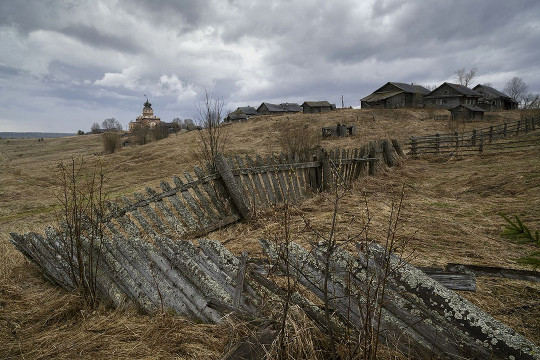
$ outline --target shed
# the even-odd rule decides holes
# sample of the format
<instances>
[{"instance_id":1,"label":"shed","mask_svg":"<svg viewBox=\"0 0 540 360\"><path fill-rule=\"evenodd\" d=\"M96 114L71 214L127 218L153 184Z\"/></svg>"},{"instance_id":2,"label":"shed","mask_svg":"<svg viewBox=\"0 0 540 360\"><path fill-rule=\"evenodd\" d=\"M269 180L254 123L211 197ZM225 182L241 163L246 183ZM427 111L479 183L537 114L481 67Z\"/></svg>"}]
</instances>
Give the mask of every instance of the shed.
<instances>
[{"instance_id":1,"label":"shed","mask_svg":"<svg viewBox=\"0 0 540 360\"><path fill-rule=\"evenodd\" d=\"M301 105L303 109L303 113L320 113L329 112L333 110L332 104L331 104L327 101L306 101Z\"/></svg>"},{"instance_id":2,"label":"shed","mask_svg":"<svg viewBox=\"0 0 540 360\"><path fill-rule=\"evenodd\" d=\"M465 120L469 121L478 120L482 120L484 113L484 109L477 106L468 105L464 104L459 105L454 107L449 110L451 114L452 120Z\"/></svg>"}]
</instances>

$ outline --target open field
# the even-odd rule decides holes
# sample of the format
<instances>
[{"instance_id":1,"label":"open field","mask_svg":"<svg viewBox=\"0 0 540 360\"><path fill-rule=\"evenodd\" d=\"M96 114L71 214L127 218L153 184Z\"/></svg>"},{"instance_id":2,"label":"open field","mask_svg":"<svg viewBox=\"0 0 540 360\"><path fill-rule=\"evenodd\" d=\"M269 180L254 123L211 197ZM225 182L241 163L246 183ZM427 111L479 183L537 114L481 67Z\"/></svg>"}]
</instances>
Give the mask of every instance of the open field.
<instances>
[{"instance_id":1,"label":"open field","mask_svg":"<svg viewBox=\"0 0 540 360\"><path fill-rule=\"evenodd\" d=\"M56 164L82 154L89 163L101 159L107 168L109 189L113 198L158 185L160 180L169 180L173 174L191 170L198 161L197 133L191 132L172 136L159 142L126 148L112 155L98 156L102 150L99 135L94 135L44 140L28 139L0 140L0 344L0 358L145 358L218 358L236 333L230 324L211 325L199 324L166 315L153 317L137 314L130 310L97 309L93 314L84 310L76 296L67 294L44 281L33 266L8 243L8 232L42 231L44 226L54 221L57 204L54 194ZM531 246L513 244L499 236L504 222L498 212L518 216L533 229L540 229L540 145L536 136L532 148L499 154L493 152L456 159L408 159L399 166L373 177L361 178L341 204L342 233L359 231L361 217L367 215L366 204L372 217L370 238L384 239L391 203L405 190L399 237L408 258L414 265L443 265L450 262L522 268L515 260L533 250ZM424 135L455 130L450 123L430 120L431 113L423 110L342 110L329 114L276 117L267 116L226 126L230 136L230 154L269 154L280 151L279 128L291 124L319 133L321 127L339 123L358 126L358 136L350 138L321 140L322 147L355 148L368 141L388 137L402 140L412 135ZM540 284L491 278L478 278L478 291L465 296L536 343L540 343ZM279 226L272 211L262 211L252 223L238 223L208 236L224 242L235 254L247 249L253 257L259 253L257 238L275 236ZM299 242L308 241L311 235L305 228L303 217L310 220L314 225L323 229L331 213L331 204L322 196L314 196L295 207L292 227ZM521 113L517 111L493 114L485 122L460 124L459 131L519 119Z\"/></svg>"}]
</instances>

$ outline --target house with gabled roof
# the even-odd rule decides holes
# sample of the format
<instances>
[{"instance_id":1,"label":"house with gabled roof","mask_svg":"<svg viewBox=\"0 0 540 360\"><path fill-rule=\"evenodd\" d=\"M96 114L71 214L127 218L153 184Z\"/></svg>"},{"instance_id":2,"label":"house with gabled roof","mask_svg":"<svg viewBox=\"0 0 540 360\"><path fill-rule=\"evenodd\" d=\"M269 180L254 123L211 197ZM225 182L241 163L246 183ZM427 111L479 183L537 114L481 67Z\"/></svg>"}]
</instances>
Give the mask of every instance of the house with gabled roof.
<instances>
[{"instance_id":1,"label":"house with gabled roof","mask_svg":"<svg viewBox=\"0 0 540 360\"><path fill-rule=\"evenodd\" d=\"M303 109L303 113L322 113L331 111L335 109L335 105L333 105L327 101L306 101L301 105Z\"/></svg>"},{"instance_id":2,"label":"house with gabled roof","mask_svg":"<svg viewBox=\"0 0 540 360\"><path fill-rule=\"evenodd\" d=\"M247 107L239 107L234 111L228 114L228 116L223 120L226 122L240 121L244 121L248 119L252 116L258 115L257 114L257 112L255 108L250 106L245 106Z\"/></svg>"},{"instance_id":3,"label":"house with gabled roof","mask_svg":"<svg viewBox=\"0 0 540 360\"><path fill-rule=\"evenodd\" d=\"M288 113L302 112L302 108L299 104L293 103L272 104L264 102L257 108L257 114L260 115L272 115L270 114L276 115Z\"/></svg>"},{"instance_id":4,"label":"house with gabled roof","mask_svg":"<svg viewBox=\"0 0 540 360\"><path fill-rule=\"evenodd\" d=\"M362 108L412 108L423 107L423 97L428 94L429 90L420 85L411 84L396 82L388 82L371 94L361 99L360 98Z\"/></svg>"},{"instance_id":5,"label":"house with gabled roof","mask_svg":"<svg viewBox=\"0 0 540 360\"><path fill-rule=\"evenodd\" d=\"M472 105L460 104L448 110L450 111L452 120L456 121L457 120L465 121L482 120L484 113L484 109L477 106Z\"/></svg>"},{"instance_id":6,"label":"house with gabled roof","mask_svg":"<svg viewBox=\"0 0 540 360\"><path fill-rule=\"evenodd\" d=\"M464 105L477 106L479 100L483 95L467 87L462 85L445 82L424 97L424 103L425 107L449 109L454 108L459 105Z\"/></svg>"},{"instance_id":7,"label":"house with gabled roof","mask_svg":"<svg viewBox=\"0 0 540 360\"><path fill-rule=\"evenodd\" d=\"M487 111L509 110L513 110L518 108L518 102L514 101L511 97L499 91L492 87L486 85L478 84L472 89L483 96L478 100L478 106L482 108Z\"/></svg>"}]
</instances>

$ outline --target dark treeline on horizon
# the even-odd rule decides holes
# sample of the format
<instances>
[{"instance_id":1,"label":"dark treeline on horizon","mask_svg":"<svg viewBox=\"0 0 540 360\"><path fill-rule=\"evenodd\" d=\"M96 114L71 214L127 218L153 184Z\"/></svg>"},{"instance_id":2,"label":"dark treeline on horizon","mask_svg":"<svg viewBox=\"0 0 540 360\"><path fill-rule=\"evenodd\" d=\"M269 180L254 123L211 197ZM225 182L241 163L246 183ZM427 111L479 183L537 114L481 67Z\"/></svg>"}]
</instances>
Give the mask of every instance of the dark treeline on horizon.
<instances>
[{"instance_id":1,"label":"dark treeline on horizon","mask_svg":"<svg viewBox=\"0 0 540 360\"><path fill-rule=\"evenodd\" d=\"M52 133L44 132L0 132L0 138L12 139L21 138L54 138L71 136L75 136L77 133L56 133L50 132Z\"/></svg>"}]
</instances>

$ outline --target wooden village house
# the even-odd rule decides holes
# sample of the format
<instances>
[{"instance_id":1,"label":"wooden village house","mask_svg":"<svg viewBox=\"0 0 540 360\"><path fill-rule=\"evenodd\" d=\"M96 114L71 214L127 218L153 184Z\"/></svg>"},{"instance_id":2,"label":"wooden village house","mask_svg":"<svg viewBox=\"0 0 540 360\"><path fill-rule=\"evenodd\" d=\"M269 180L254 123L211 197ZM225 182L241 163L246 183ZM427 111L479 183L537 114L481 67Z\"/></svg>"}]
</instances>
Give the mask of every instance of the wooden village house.
<instances>
[{"instance_id":1,"label":"wooden village house","mask_svg":"<svg viewBox=\"0 0 540 360\"><path fill-rule=\"evenodd\" d=\"M389 109L398 108L412 108L423 107L424 96L428 94L429 90L419 85L409 84L397 82L388 82L371 94L361 99L361 108L385 108Z\"/></svg>"},{"instance_id":2,"label":"wooden village house","mask_svg":"<svg viewBox=\"0 0 540 360\"><path fill-rule=\"evenodd\" d=\"M425 107L451 109L459 105L477 106L479 100L483 95L463 85L455 84L445 82L434 90L424 97L424 101Z\"/></svg>"},{"instance_id":3,"label":"wooden village house","mask_svg":"<svg viewBox=\"0 0 540 360\"><path fill-rule=\"evenodd\" d=\"M335 105L332 104L327 101L306 101L302 104L303 112L304 114L311 113L322 113L329 112L335 109Z\"/></svg>"},{"instance_id":4,"label":"wooden village house","mask_svg":"<svg viewBox=\"0 0 540 360\"><path fill-rule=\"evenodd\" d=\"M223 120L226 122L243 121L247 120L252 116L253 116L257 115L257 111L254 107L248 106L244 107L239 107L234 111L228 114L228 116Z\"/></svg>"},{"instance_id":5,"label":"wooden village house","mask_svg":"<svg viewBox=\"0 0 540 360\"><path fill-rule=\"evenodd\" d=\"M257 108L257 115L279 115L283 114L290 113L302 112L303 110L301 106L295 103L272 104L264 102Z\"/></svg>"},{"instance_id":6,"label":"wooden village house","mask_svg":"<svg viewBox=\"0 0 540 360\"><path fill-rule=\"evenodd\" d=\"M507 95L497 90L492 87L486 85L478 84L472 89L483 96L478 100L478 106L482 108L487 111L509 110L513 110L518 108L518 103L511 98Z\"/></svg>"}]
</instances>

